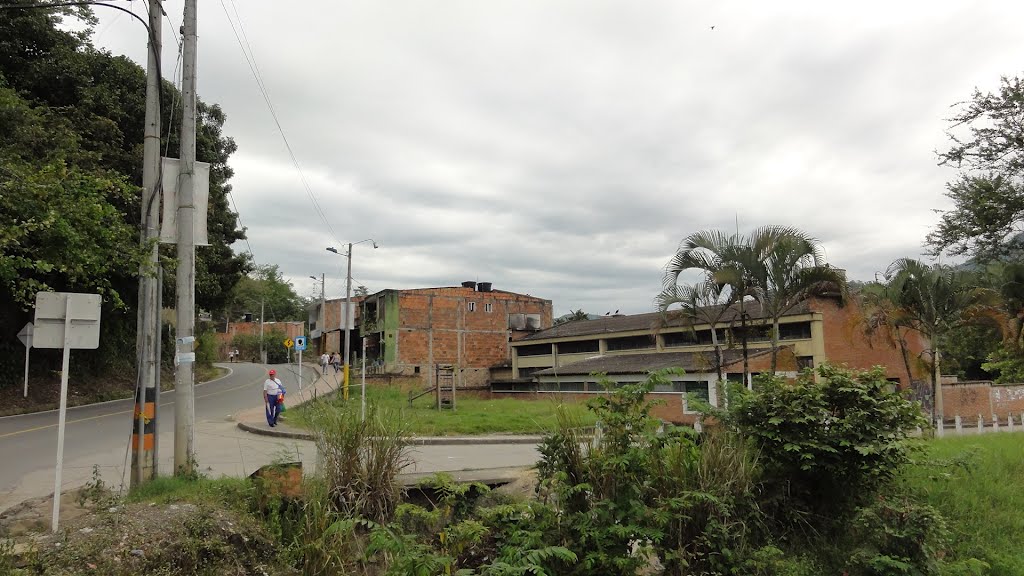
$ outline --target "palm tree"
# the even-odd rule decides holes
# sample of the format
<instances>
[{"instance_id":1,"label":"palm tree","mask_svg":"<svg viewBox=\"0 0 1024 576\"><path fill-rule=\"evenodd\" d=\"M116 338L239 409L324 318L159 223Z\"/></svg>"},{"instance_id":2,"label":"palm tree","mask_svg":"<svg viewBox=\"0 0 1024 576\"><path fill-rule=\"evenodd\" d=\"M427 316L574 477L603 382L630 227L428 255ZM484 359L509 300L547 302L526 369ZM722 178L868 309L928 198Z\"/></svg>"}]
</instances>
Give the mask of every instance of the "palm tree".
<instances>
[{"instance_id":1,"label":"palm tree","mask_svg":"<svg viewBox=\"0 0 1024 576\"><path fill-rule=\"evenodd\" d=\"M775 373L777 366L780 318L799 304L813 296L829 293L840 295L842 301L847 295L845 273L826 264L820 245L815 239L795 229L760 229L766 233L764 252L757 253L758 259L747 263L752 277L750 284L753 298L761 304L762 314L772 320L771 343L772 351L771 372ZM755 239L761 240L755 232Z\"/></svg>"},{"instance_id":2,"label":"palm tree","mask_svg":"<svg viewBox=\"0 0 1024 576\"><path fill-rule=\"evenodd\" d=\"M684 318L690 321L691 330L695 324L704 323L711 325L711 337L715 355L716 372L719 382L724 382L724 356L717 332L717 326L728 312L731 301L727 285L717 283L707 276L704 281L693 285L675 284L668 286L656 297L655 302L661 315L660 326L666 325L675 319ZM680 305L677 309L669 310L676 305Z\"/></svg>"},{"instance_id":3,"label":"palm tree","mask_svg":"<svg viewBox=\"0 0 1024 576\"><path fill-rule=\"evenodd\" d=\"M886 271L886 295L894 304L898 313L896 321L899 325L918 332L927 342L928 350L932 358L933 418L942 418L943 409L939 344L949 332L970 323L998 318L998 294L991 290L977 287L967 281L965 275L949 267L938 265L930 266L918 260L903 257L893 262Z\"/></svg>"},{"instance_id":4,"label":"palm tree","mask_svg":"<svg viewBox=\"0 0 1024 576\"><path fill-rule=\"evenodd\" d=\"M747 316L744 309L744 301L748 291L744 262L750 259L751 245L747 238L738 234L728 234L715 230L694 232L682 241L677 252L666 266L663 284L667 290L677 285L680 274L687 270L696 269L705 272L707 281L721 287L724 294L723 299L726 304L739 303L742 335L744 383L749 383L749 360L746 336L746 326Z\"/></svg>"},{"instance_id":5,"label":"palm tree","mask_svg":"<svg viewBox=\"0 0 1024 576\"><path fill-rule=\"evenodd\" d=\"M828 266L825 262L818 241L796 228L773 225L755 229L748 237L737 234L730 235L717 231L703 231L692 234L683 240L677 253L666 267L665 284L673 283L681 272L688 269L703 269L714 282L730 286L731 301L739 303L744 347L744 380L748 379L749 372L746 347L746 318L744 303L749 296L761 304L762 316L772 320L772 374L777 369L777 361L780 317L813 295L830 291L846 294L845 276L842 271Z\"/></svg>"}]
</instances>

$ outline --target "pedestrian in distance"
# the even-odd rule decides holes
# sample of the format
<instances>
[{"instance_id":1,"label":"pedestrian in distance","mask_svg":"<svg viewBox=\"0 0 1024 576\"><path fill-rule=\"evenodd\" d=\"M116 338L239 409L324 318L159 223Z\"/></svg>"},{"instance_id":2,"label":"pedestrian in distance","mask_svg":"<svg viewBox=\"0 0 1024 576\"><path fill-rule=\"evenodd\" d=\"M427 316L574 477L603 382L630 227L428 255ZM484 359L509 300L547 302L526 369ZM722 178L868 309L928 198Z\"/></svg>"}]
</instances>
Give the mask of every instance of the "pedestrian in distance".
<instances>
[{"instance_id":1,"label":"pedestrian in distance","mask_svg":"<svg viewBox=\"0 0 1024 576\"><path fill-rule=\"evenodd\" d=\"M341 371L341 356L338 352L331 355L331 363L333 366L336 374Z\"/></svg>"},{"instance_id":2,"label":"pedestrian in distance","mask_svg":"<svg viewBox=\"0 0 1024 576\"><path fill-rule=\"evenodd\" d=\"M228 354L229 358L229 362L234 362L234 351L230 349L229 348Z\"/></svg>"},{"instance_id":3,"label":"pedestrian in distance","mask_svg":"<svg viewBox=\"0 0 1024 576\"><path fill-rule=\"evenodd\" d=\"M263 390L267 420L269 427L276 427L281 407L284 401L284 388L281 380L277 378L275 369L268 370L268 376L264 383Z\"/></svg>"},{"instance_id":4,"label":"pedestrian in distance","mask_svg":"<svg viewBox=\"0 0 1024 576\"><path fill-rule=\"evenodd\" d=\"M331 358L329 356L325 351L319 358L319 362L321 369L321 374L326 376L326 370Z\"/></svg>"},{"instance_id":5,"label":"pedestrian in distance","mask_svg":"<svg viewBox=\"0 0 1024 576\"><path fill-rule=\"evenodd\" d=\"M234 350L234 357L235 361L238 361L239 356L240 358L240 353L238 349L236 347Z\"/></svg>"}]
</instances>

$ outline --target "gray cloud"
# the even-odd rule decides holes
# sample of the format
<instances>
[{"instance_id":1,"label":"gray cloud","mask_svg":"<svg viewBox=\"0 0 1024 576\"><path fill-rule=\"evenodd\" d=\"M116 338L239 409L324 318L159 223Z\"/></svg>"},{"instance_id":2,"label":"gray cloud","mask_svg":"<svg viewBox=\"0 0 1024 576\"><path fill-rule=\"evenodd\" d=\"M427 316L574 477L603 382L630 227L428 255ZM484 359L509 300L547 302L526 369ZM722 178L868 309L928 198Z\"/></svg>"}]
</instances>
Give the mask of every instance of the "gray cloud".
<instances>
[{"instance_id":1,"label":"gray cloud","mask_svg":"<svg viewBox=\"0 0 1024 576\"><path fill-rule=\"evenodd\" d=\"M866 280L896 257L918 255L951 172L934 164L951 104L969 96L974 86L995 86L1000 74L1017 74L1023 41L1016 29L1024 8L1002 2L832 3L547 1L313 2L284 8L282 3L236 4L276 110L309 183L338 238L317 218L219 5L200 6L200 96L223 106L239 150L233 159L235 198L257 260L279 264L302 292L310 292L309 274L327 273L329 296L341 294L344 261L323 248L374 236L382 248L355 247L352 275L371 289L451 285L467 279L493 281L496 287L551 298L558 313L581 307L593 313L647 311L660 287L662 268L684 236L702 228L747 229L770 223L797 225L822 240L831 262ZM137 26L101 12L99 44L141 62L146 52ZM175 25L180 24L181 0L165 3ZM174 51L167 49L164 67L174 69Z\"/></svg>"}]
</instances>

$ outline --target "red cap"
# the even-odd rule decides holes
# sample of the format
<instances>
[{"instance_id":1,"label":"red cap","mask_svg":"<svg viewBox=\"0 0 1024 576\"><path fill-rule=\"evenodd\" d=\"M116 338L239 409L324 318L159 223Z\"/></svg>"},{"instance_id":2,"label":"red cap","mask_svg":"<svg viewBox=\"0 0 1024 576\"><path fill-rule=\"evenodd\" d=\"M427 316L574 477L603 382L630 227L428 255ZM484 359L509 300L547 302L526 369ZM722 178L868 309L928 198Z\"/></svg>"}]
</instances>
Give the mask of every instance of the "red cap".
<instances>
[{"instance_id":1,"label":"red cap","mask_svg":"<svg viewBox=\"0 0 1024 576\"><path fill-rule=\"evenodd\" d=\"M270 369L268 373L269 376L274 376L276 375L276 371L274 369Z\"/></svg>"}]
</instances>

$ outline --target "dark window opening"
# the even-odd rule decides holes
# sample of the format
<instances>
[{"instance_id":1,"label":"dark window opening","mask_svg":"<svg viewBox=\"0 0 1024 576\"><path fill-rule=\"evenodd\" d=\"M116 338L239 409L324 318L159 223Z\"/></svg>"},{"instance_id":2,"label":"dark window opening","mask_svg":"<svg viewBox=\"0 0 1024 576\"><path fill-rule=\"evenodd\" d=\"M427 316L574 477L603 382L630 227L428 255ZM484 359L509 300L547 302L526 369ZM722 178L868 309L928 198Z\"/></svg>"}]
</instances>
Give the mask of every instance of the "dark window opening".
<instances>
[{"instance_id":1,"label":"dark window opening","mask_svg":"<svg viewBox=\"0 0 1024 576\"><path fill-rule=\"evenodd\" d=\"M542 392L585 392L585 384L582 382L543 382L538 384L538 390Z\"/></svg>"},{"instance_id":2,"label":"dark window opening","mask_svg":"<svg viewBox=\"0 0 1024 576\"><path fill-rule=\"evenodd\" d=\"M780 324L779 329L779 336L780 340L804 339L811 339L811 322L798 322L796 323Z\"/></svg>"},{"instance_id":3,"label":"dark window opening","mask_svg":"<svg viewBox=\"0 0 1024 576\"><path fill-rule=\"evenodd\" d=\"M528 356L539 356L551 354L552 349L550 344L534 344L536 345L516 346L517 355L521 357Z\"/></svg>"},{"instance_id":4,"label":"dark window opening","mask_svg":"<svg viewBox=\"0 0 1024 576\"><path fill-rule=\"evenodd\" d=\"M414 374L420 374L420 366L415 366L414 369Z\"/></svg>"},{"instance_id":5,"label":"dark window opening","mask_svg":"<svg viewBox=\"0 0 1024 576\"><path fill-rule=\"evenodd\" d=\"M642 335L638 336L624 337L608 339L607 344L607 350L611 351L622 350L648 349L655 347L655 341L653 335Z\"/></svg>"},{"instance_id":6,"label":"dark window opening","mask_svg":"<svg viewBox=\"0 0 1024 576\"><path fill-rule=\"evenodd\" d=\"M709 402L710 398L709 383L706 381L688 381L683 383L684 385L684 392L687 394L688 398L698 399L704 402Z\"/></svg>"},{"instance_id":7,"label":"dark window opening","mask_svg":"<svg viewBox=\"0 0 1024 576\"><path fill-rule=\"evenodd\" d=\"M581 341L566 342L557 344L557 350L559 354L569 354L582 353L599 352L599 340L583 340Z\"/></svg>"},{"instance_id":8,"label":"dark window opening","mask_svg":"<svg viewBox=\"0 0 1024 576\"><path fill-rule=\"evenodd\" d=\"M797 366L798 370L810 369L814 369L814 363L813 356L798 356L797 359Z\"/></svg>"}]
</instances>

